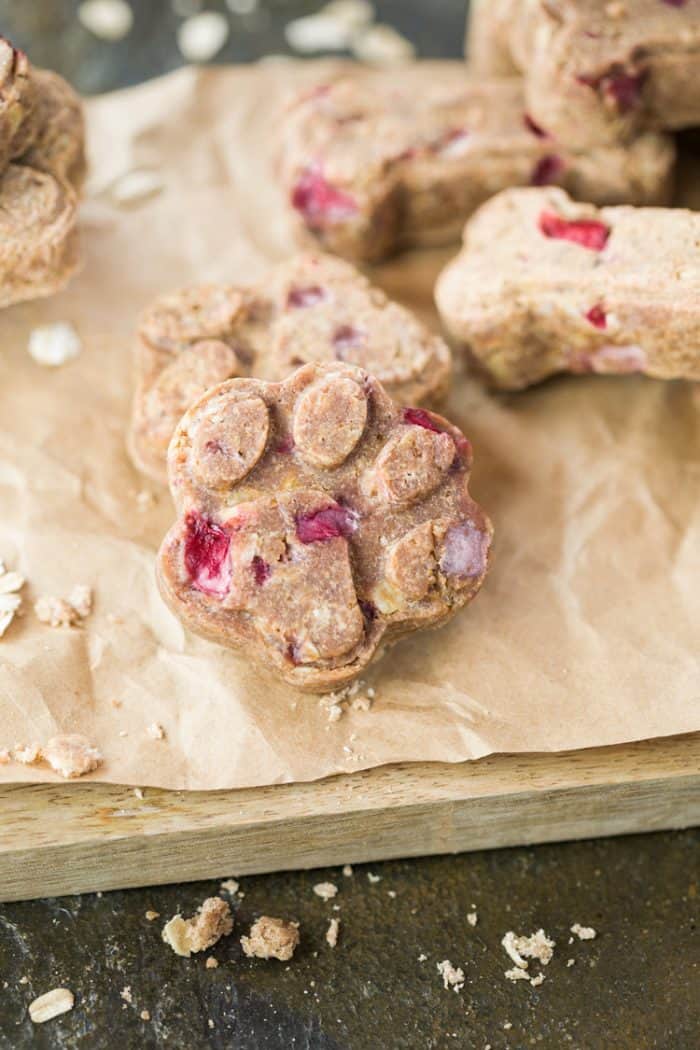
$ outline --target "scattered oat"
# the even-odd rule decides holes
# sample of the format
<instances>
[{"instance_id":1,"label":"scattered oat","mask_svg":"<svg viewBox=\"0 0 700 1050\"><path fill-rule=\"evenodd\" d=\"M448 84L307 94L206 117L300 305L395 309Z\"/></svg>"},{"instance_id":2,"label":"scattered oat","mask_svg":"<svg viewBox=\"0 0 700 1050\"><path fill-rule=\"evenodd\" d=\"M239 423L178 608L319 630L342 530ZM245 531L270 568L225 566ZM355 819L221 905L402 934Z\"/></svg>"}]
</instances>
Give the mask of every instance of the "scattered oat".
<instances>
[{"instance_id":1,"label":"scattered oat","mask_svg":"<svg viewBox=\"0 0 700 1050\"><path fill-rule=\"evenodd\" d=\"M286 40L291 49L301 54L309 54L325 51L342 51L351 44L352 33L342 21L321 11L317 13L295 19L287 24L284 31Z\"/></svg>"},{"instance_id":2,"label":"scattered oat","mask_svg":"<svg viewBox=\"0 0 700 1050\"><path fill-rule=\"evenodd\" d=\"M591 927L584 927L577 923L576 923L570 927L571 932L577 936L581 940L592 940L598 935L595 929Z\"/></svg>"},{"instance_id":3,"label":"scattered oat","mask_svg":"<svg viewBox=\"0 0 700 1050\"><path fill-rule=\"evenodd\" d=\"M92 745L88 739L80 733L62 734L52 737L41 750L42 757L47 761L51 768L65 778L70 779L80 777L97 769L102 763L103 757L100 751Z\"/></svg>"},{"instance_id":4,"label":"scattered oat","mask_svg":"<svg viewBox=\"0 0 700 1050\"><path fill-rule=\"evenodd\" d=\"M177 33L178 46L182 54L187 61L193 63L204 63L213 58L224 47L229 35L229 23L227 19L222 13L214 11L206 11L187 18L179 27Z\"/></svg>"},{"instance_id":5,"label":"scattered oat","mask_svg":"<svg viewBox=\"0 0 700 1050\"><path fill-rule=\"evenodd\" d=\"M211 956L206 959L205 968L210 969L219 968L219 962L215 957Z\"/></svg>"},{"instance_id":6,"label":"scattered oat","mask_svg":"<svg viewBox=\"0 0 700 1050\"><path fill-rule=\"evenodd\" d=\"M111 188L111 195L117 204L127 204L150 197L161 191L165 185L162 176L155 171L144 169L136 169L122 175ZM145 490L137 494L137 503L139 503L139 509L147 509L155 499L152 494ZM147 505L143 507L139 501L142 496Z\"/></svg>"},{"instance_id":7,"label":"scattered oat","mask_svg":"<svg viewBox=\"0 0 700 1050\"><path fill-rule=\"evenodd\" d=\"M232 878L230 878L220 883L220 889L232 896L238 892L239 888L239 882Z\"/></svg>"},{"instance_id":8,"label":"scattered oat","mask_svg":"<svg viewBox=\"0 0 700 1050\"><path fill-rule=\"evenodd\" d=\"M78 356L82 348L82 344L75 328L67 322L58 322L37 327L30 332L28 344L28 352L36 363L49 367L57 367Z\"/></svg>"},{"instance_id":9,"label":"scattered oat","mask_svg":"<svg viewBox=\"0 0 700 1050\"><path fill-rule=\"evenodd\" d=\"M83 26L95 36L100 39L112 42L118 41L127 36L133 26L133 13L129 4L122 0L87 0L78 7L78 17Z\"/></svg>"},{"instance_id":10,"label":"scattered oat","mask_svg":"<svg viewBox=\"0 0 700 1050\"><path fill-rule=\"evenodd\" d=\"M460 968L454 967L450 961L446 959L441 962L437 963L437 969L442 977L445 989L452 988L455 992L459 992L464 986L464 971Z\"/></svg>"},{"instance_id":11,"label":"scattered oat","mask_svg":"<svg viewBox=\"0 0 700 1050\"><path fill-rule=\"evenodd\" d=\"M74 1005L74 995L68 988L56 988L36 998L29 1006L29 1016L34 1023L43 1023L70 1011Z\"/></svg>"},{"instance_id":12,"label":"scattered oat","mask_svg":"<svg viewBox=\"0 0 700 1050\"><path fill-rule=\"evenodd\" d=\"M16 743L12 751L12 757L14 761L21 764L30 765L37 763L41 760L41 749L39 745L35 743L27 744Z\"/></svg>"},{"instance_id":13,"label":"scattered oat","mask_svg":"<svg viewBox=\"0 0 700 1050\"><path fill-rule=\"evenodd\" d=\"M160 913L152 909L148 909L145 913L145 918L150 922L160 917Z\"/></svg>"},{"instance_id":14,"label":"scattered oat","mask_svg":"<svg viewBox=\"0 0 700 1050\"><path fill-rule=\"evenodd\" d=\"M141 1020L145 1021L149 1021L151 1016L149 1011L147 1009L143 1009L140 1013L139 1017L140 1015Z\"/></svg>"},{"instance_id":15,"label":"scattered oat","mask_svg":"<svg viewBox=\"0 0 700 1050\"><path fill-rule=\"evenodd\" d=\"M467 921L471 927L475 927L478 922L478 916L476 910L471 912L467 913Z\"/></svg>"},{"instance_id":16,"label":"scattered oat","mask_svg":"<svg viewBox=\"0 0 700 1050\"><path fill-rule=\"evenodd\" d=\"M418 962L423 962L427 960L427 955L423 953L421 953L418 958Z\"/></svg>"},{"instance_id":17,"label":"scattered oat","mask_svg":"<svg viewBox=\"0 0 700 1050\"><path fill-rule=\"evenodd\" d=\"M21 607L22 598L19 592L24 585L25 580L19 573L7 571L3 562L0 559L0 637L2 637Z\"/></svg>"},{"instance_id":18,"label":"scattered oat","mask_svg":"<svg viewBox=\"0 0 700 1050\"><path fill-rule=\"evenodd\" d=\"M229 904L218 897L212 897L205 900L196 915L186 920L179 914L173 917L164 927L162 933L163 940L179 955L188 957L193 953L200 952L214 945L223 936L230 934L233 928L233 920Z\"/></svg>"},{"instance_id":19,"label":"scattered oat","mask_svg":"<svg viewBox=\"0 0 700 1050\"><path fill-rule=\"evenodd\" d=\"M528 936L518 936L512 931L508 931L502 939L502 945L509 956L516 965L524 969L528 968L527 959L536 959L544 965L548 964L552 957L555 944L545 933L542 928Z\"/></svg>"},{"instance_id":20,"label":"scattered oat","mask_svg":"<svg viewBox=\"0 0 700 1050\"><path fill-rule=\"evenodd\" d=\"M313 886L313 892L323 900L327 902L335 897L338 892L338 887L334 883L328 882L321 882Z\"/></svg>"},{"instance_id":21,"label":"scattered oat","mask_svg":"<svg viewBox=\"0 0 700 1050\"><path fill-rule=\"evenodd\" d=\"M165 737L165 731L162 725L154 722L147 727L146 732L149 737L154 740L163 740Z\"/></svg>"},{"instance_id":22,"label":"scattered oat","mask_svg":"<svg viewBox=\"0 0 700 1050\"><path fill-rule=\"evenodd\" d=\"M131 991L131 987L127 985L121 990L120 995L121 999L127 1003L132 1004L133 1002L133 996Z\"/></svg>"},{"instance_id":23,"label":"scattered oat","mask_svg":"<svg viewBox=\"0 0 700 1050\"><path fill-rule=\"evenodd\" d=\"M345 877L353 877L353 867L349 864L345 864L342 869L342 875Z\"/></svg>"},{"instance_id":24,"label":"scattered oat","mask_svg":"<svg viewBox=\"0 0 700 1050\"><path fill-rule=\"evenodd\" d=\"M249 935L241 938L241 944L246 956L264 959L274 958L284 962L291 959L300 939L298 923L268 916L261 916L252 926Z\"/></svg>"},{"instance_id":25,"label":"scattered oat","mask_svg":"<svg viewBox=\"0 0 700 1050\"><path fill-rule=\"evenodd\" d=\"M569 968L575 965L576 960L573 958L569 958L567 961L567 968Z\"/></svg>"},{"instance_id":26,"label":"scattered oat","mask_svg":"<svg viewBox=\"0 0 700 1050\"><path fill-rule=\"evenodd\" d=\"M142 800L144 799L144 791L140 787L136 787L133 789L133 793L137 799Z\"/></svg>"},{"instance_id":27,"label":"scattered oat","mask_svg":"<svg viewBox=\"0 0 700 1050\"><path fill-rule=\"evenodd\" d=\"M383 24L377 24L369 27L354 37L351 43L351 49L356 58L367 64L386 67L404 64L412 60L415 56L415 49L411 42L391 26Z\"/></svg>"},{"instance_id":28,"label":"scattered oat","mask_svg":"<svg viewBox=\"0 0 700 1050\"><path fill-rule=\"evenodd\" d=\"M370 884L375 884L381 881L382 877L373 873L367 872L367 877Z\"/></svg>"},{"instance_id":29,"label":"scattered oat","mask_svg":"<svg viewBox=\"0 0 700 1050\"><path fill-rule=\"evenodd\" d=\"M336 918L331 918L325 937L327 944L332 948L336 947L338 940L340 924L340 919Z\"/></svg>"}]
</instances>

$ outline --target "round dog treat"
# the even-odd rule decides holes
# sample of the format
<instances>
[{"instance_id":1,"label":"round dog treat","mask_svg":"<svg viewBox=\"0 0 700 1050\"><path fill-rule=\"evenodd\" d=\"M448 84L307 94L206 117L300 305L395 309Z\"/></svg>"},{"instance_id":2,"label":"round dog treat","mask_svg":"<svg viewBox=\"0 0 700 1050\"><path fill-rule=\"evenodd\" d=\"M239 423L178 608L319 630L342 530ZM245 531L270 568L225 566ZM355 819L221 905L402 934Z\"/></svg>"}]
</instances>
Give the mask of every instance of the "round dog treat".
<instances>
[{"instance_id":1,"label":"round dog treat","mask_svg":"<svg viewBox=\"0 0 700 1050\"><path fill-rule=\"evenodd\" d=\"M460 431L441 417L423 409L403 409L390 399L378 381L364 370L339 362L306 365L279 384L251 378L229 380L210 390L188 410L176 429L168 453L170 487L179 516L162 544L158 559L159 583L166 602L190 629L219 643L241 651L294 686L313 693L327 691L353 679L382 648L414 630L443 623L476 594L487 571L492 530L488 518L467 492L472 448Z\"/></svg>"},{"instance_id":2,"label":"round dog treat","mask_svg":"<svg viewBox=\"0 0 700 1050\"><path fill-rule=\"evenodd\" d=\"M145 315L139 331L135 357L137 385L133 408L129 449L137 466L159 480L165 480L165 452L169 436L183 410L210 386L228 377L249 375L270 380L282 380L302 364L339 361L361 366L375 375L398 400L411 403L436 401L445 393L450 372L450 354L443 340L432 334L405 309L391 301L349 264L329 256L304 253L273 268L261 281L247 289L224 285L198 286L158 299ZM293 430L298 451L311 465L331 466L346 459L363 433L366 408L351 387L321 385L307 394L297 410ZM191 376L198 363L190 351L203 340L215 340L231 349L228 364L221 363L222 374ZM318 413L334 413L339 424L332 433L319 431L314 422ZM172 412L164 414L160 389L165 380Z\"/></svg>"},{"instance_id":3,"label":"round dog treat","mask_svg":"<svg viewBox=\"0 0 700 1050\"><path fill-rule=\"evenodd\" d=\"M15 48L5 39L0 36L0 173L4 170L10 161L22 155L31 145L37 134L39 128L38 113L38 96L35 78L26 55L21 51Z\"/></svg>"},{"instance_id":4,"label":"round dog treat","mask_svg":"<svg viewBox=\"0 0 700 1050\"><path fill-rule=\"evenodd\" d=\"M0 179L0 307L32 298L53 294L63 286L78 266L78 237L76 227L76 199L72 189L49 174L11 163Z\"/></svg>"},{"instance_id":5,"label":"round dog treat","mask_svg":"<svg viewBox=\"0 0 700 1050\"><path fill-rule=\"evenodd\" d=\"M84 117L80 98L67 82L57 74L44 70L35 70L32 75L36 87L37 101L36 112L38 133L31 147L22 157L22 163L50 174L69 183L78 193L81 189L86 171Z\"/></svg>"}]
</instances>

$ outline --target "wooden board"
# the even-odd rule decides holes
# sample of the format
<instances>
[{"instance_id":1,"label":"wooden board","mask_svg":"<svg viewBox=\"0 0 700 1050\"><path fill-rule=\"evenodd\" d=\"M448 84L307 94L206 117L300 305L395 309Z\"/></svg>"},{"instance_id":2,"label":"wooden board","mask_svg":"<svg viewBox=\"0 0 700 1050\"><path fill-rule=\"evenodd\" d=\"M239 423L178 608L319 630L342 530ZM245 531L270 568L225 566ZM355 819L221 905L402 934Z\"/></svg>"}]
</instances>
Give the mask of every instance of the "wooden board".
<instances>
[{"instance_id":1,"label":"wooden board","mask_svg":"<svg viewBox=\"0 0 700 1050\"><path fill-rule=\"evenodd\" d=\"M313 783L235 791L192 793L147 789L141 801L130 788L89 784L18 786L0 789L0 901L280 870L674 828L700 824L700 734L624 746L554 755L495 756L461 765L428 764L387 767Z\"/></svg>"}]
</instances>

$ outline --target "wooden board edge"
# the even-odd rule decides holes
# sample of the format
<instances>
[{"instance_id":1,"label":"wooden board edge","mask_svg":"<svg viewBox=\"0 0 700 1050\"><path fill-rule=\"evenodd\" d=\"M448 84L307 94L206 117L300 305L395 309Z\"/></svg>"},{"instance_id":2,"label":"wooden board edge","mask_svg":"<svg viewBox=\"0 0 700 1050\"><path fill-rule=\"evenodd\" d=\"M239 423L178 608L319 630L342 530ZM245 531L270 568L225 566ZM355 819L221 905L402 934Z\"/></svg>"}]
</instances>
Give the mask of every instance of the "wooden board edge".
<instances>
[{"instance_id":1,"label":"wooden board edge","mask_svg":"<svg viewBox=\"0 0 700 1050\"><path fill-rule=\"evenodd\" d=\"M102 841L97 828L93 840L13 850L0 854L0 900L7 901L237 875L365 862L401 857L447 853L687 827L700 823L700 773L634 782L548 789L419 804L389 805L382 809L313 814L290 822L286 817L241 825L226 822L198 830L156 832Z\"/></svg>"}]
</instances>

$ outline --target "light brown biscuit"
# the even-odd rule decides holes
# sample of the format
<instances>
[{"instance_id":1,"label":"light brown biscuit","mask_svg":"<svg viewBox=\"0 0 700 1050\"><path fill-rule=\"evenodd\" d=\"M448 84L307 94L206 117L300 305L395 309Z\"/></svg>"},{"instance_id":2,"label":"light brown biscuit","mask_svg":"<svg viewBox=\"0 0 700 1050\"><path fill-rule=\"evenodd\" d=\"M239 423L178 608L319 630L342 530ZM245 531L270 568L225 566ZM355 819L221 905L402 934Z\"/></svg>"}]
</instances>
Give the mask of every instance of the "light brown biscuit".
<instances>
[{"instance_id":1,"label":"light brown biscuit","mask_svg":"<svg viewBox=\"0 0 700 1050\"><path fill-rule=\"evenodd\" d=\"M641 373L663 379L683 378L700 381L700 213L677 209L617 207L599 209L574 202L559 188L507 190L483 206L466 226L462 250L442 272L436 286L436 300L443 322L455 340L464 345L493 384L509 390L525 387L557 372L616 374Z\"/></svg>"},{"instance_id":2,"label":"light brown biscuit","mask_svg":"<svg viewBox=\"0 0 700 1050\"><path fill-rule=\"evenodd\" d=\"M37 297L50 295L63 287L78 265L78 236L76 226L76 198L69 186L50 175L32 168L12 163L0 177L0 307Z\"/></svg>"},{"instance_id":3,"label":"light brown biscuit","mask_svg":"<svg viewBox=\"0 0 700 1050\"><path fill-rule=\"evenodd\" d=\"M235 378L211 390L184 415L169 448L169 481L179 517L164 540L157 560L161 593L176 615L194 632L240 651L297 688L312 692L328 691L355 678L383 647L420 628L443 623L476 594L486 574L492 530L489 521L467 492L472 448L458 429L427 410L398 407L369 373L344 363L305 365L282 383Z\"/></svg>"},{"instance_id":4,"label":"light brown biscuit","mask_svg":"<svg viewBox=\"0 0 700 1050\"><path fill-rule=\"evenodd\" d=\"M528 108L535 120L551 134L574 148L582 148L628 141L643 131L682 128L700 124L700 8L695 0L534 0L513 4L509 35L511 56L523 74Z\"/></svg>"},{"instance_id":5,"label":"light brown biscuit","mask_svg":"<svg viewBox=\"0 0 700 1050\"><path fill-rule=\"evenodd\" d=\"M287 113L282 139L280 177L301 234L340 255L361 260L377 260L403 248L456 241L466 218L485 200L509 186L559 184L578 198L598 203L667 203L675 152L669 137L645 135L626 148L614 146L580 151L564 148L527 113L520 79L471 79L455 68L441 73L418 67L340 79L306 93Z\"/></svg>"},{"instance_id":6,"label":"light brown biscuit","mask_svg":"<svg viewBox=\"0 0 700 1050\"><path fill-rule=\"evenodd\" d=\"M4 38L0 36L0 173L6 168L9 162L23 154L30 147L38 132L38 96L35 78L26 55Z\"/></svg>"},{"instance_id":7,"label":"light brown biscuit","mask_svg":"<svg viewBox=\"0 0 700 1050\"><path fill-rule=\"evenodd\" d=\"M228 377L250 375L271 380L282 379L307 362L345 361L368 369L401 403L436 402L446 391L450 374L451 357L443 340L429 332L409 311L390 300L349 264L329 256L305 253L278 265L253 287L215 285L199 286L159 298L145 313L138 333L135 354L136 387L129 441L130 452L137 467L158 480L165 480L165 457L170 437L185 409L205 391Z\"/></svg>"},{"instance_id":8,"label":"light brown biscuit","mask_svg":"<svg viewBox=\"0 0 700 1050\"><path fill-rule=\"evenodd\" d=\"M37 70L33 72L37 93L37 110L38 130L37 135L30 149L21 156L21 163L48 173L67 182L79 193L86 175L85 134L83 111L81 99L67 82L57 74L44 70Z\"/></svg>"}]
</instances>

